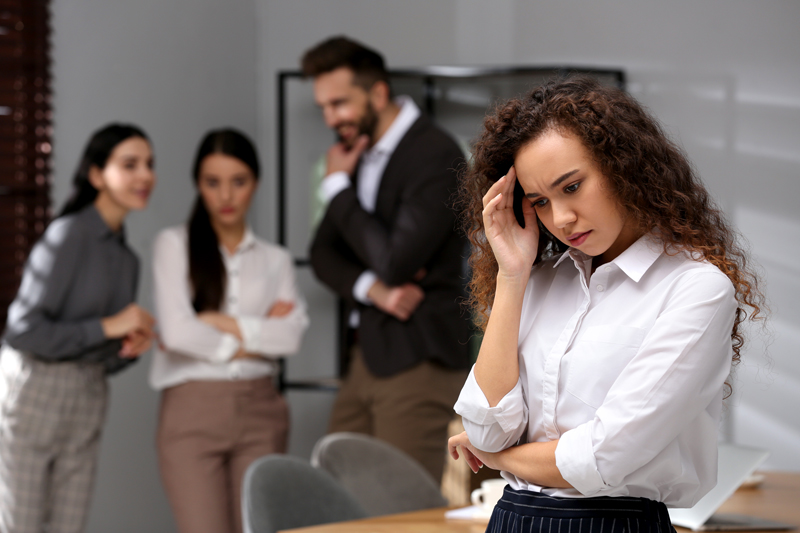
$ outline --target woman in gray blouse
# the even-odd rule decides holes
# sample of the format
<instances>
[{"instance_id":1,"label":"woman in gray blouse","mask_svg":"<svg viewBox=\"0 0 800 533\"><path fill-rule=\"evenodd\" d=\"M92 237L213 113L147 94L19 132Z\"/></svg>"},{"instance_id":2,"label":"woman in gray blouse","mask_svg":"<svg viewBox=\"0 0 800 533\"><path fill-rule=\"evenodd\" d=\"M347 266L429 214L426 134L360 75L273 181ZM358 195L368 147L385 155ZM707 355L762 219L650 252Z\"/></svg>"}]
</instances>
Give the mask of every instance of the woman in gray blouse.
<instances>
[{"instance_id":1,"label":"woman in gray blouse","mask_svg":"<svg viewBox=\"0 0 800 533\"><path fill-rule=\"evenodd\" d=\"M125 243L123 222L128 212L145 208L155 183L151 146L144 132L135 126L112 124L96 132L88 143L75 176L73 195L30 252L17 296L9 308L0 366L0 532L83 531L88 510L100 437L106 406L106 375L121 370L151 346L154 320L149 313L134 303L139 270L138 259Z\"/></svg>"}]
</instances>

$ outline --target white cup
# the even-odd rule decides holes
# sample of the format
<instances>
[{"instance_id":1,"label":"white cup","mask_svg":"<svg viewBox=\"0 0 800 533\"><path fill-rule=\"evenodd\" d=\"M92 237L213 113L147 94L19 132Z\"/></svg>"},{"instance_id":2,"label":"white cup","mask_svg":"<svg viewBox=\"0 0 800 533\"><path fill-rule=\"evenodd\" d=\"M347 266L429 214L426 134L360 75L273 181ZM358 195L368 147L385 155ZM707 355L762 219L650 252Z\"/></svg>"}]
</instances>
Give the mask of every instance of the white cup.
<instances>
[{"instance_id":1,"label":"white cup","mask_svg":"<svg viewBox=\"0 0 800 533\"><path fill-rule=\"evenodd\" d=\"M471 500L472 504L481 507L484 511L491 512L499 499L502 497L504 488L507 484L506 479L489 479L482 482L480 487L471 492Z\"/></svg>"}]
</instances>

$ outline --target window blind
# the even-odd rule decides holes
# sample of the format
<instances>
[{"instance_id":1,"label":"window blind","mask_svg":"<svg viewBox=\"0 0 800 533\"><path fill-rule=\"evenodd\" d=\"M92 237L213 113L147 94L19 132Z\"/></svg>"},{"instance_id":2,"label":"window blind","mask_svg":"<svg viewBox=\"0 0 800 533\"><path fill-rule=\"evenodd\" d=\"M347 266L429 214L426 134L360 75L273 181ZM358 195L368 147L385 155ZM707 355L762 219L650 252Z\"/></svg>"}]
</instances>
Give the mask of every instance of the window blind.
<instances>
[{"instance_id":1,"label":"window blind","mask_svg":"<svg viewBox=\"0 0 800 533\"><path fill-rule=\"evenodd\" d=\"M52 120L49 40L49 0L0 0L0 323L4 328L8 306L15 296L24 263L32 245L44 230L51 215L49 194L50 188Z\"/></svg>"}]
</instances>

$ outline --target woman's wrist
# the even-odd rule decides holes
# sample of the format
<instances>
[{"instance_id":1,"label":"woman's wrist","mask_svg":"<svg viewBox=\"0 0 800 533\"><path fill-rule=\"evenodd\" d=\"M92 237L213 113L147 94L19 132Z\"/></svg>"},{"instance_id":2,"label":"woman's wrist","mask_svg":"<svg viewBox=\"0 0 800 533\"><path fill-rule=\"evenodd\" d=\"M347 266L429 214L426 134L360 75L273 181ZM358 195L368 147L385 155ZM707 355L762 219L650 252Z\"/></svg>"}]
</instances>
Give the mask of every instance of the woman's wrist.
<instances>
[{"instance_id":1,"label":"woman's wrist","mask_svg":"<svg viewBox=\"0 0 800 533\"><path fill-rule=\"evenodd\" d=\"M242 341L242 334L237 321L235 317L216 311L206 311L198 314L198 319L221 332L233 335L240 341Z\"/></svg>"},{"instance_id":2,"label":"woman's wrist","mask_svg":"<svg viewBox=\"0 0 800 533\"><path fill-rule=\"evenodd\" d=\"M116 323L112 317L101 318L100 322L104 337L107 339L112 339L121 337L122 335L118 332L116 326L115 328Z\"/></svg>"},{"instance_id":3,"label":"woman's wrist","mask_svg":"<svg viewBox=\"0 0 800 533\"><path fill-rule=\"evenodd\" d=\"M529 275L517 275L498 273L496 280L496 294L511 294L521 296L523 295L529 279Z\"/></svg>"}]
</instances>

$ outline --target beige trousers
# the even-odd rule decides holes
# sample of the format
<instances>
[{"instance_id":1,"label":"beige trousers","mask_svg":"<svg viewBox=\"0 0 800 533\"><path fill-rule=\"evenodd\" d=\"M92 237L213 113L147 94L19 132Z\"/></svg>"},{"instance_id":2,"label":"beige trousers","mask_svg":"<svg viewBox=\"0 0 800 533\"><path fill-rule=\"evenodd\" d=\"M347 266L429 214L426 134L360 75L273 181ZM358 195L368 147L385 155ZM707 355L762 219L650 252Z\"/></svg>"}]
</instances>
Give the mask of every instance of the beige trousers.
<instances>
[{"instance_id":1,"label":"beige trousers","mask_svg":"<svg viewBox=\"0 0 800 533\"><path fill-rule=\"evenodd\" d=\"M333 406L329 428L329 432L349 431L369 434L387 442L402 450L418 461L433 477L438 484L441 480L445 461L448 425L455 415L453 408L468 374L466 370L454 370L426 361L396 375L384 378L372 375L364 364L360 349L357 345L352 351L349 370Z\"/></svg>"},{"instance_id":2,"label":"beige trousers","mask_svg":"<svg viewBox=\"0 0 800 533\"><path fill-rule=\"evenodd\" d=\"M242 479L247 468L253 460L270 453L285 453L288 433L288 410L286 402L273 386L270 377L252 380L230 381L190 382L166 389L162 392L157 443L161 477L180 533L238 533L242 532L241 499Z\"/></svg>"}]
</instances>

